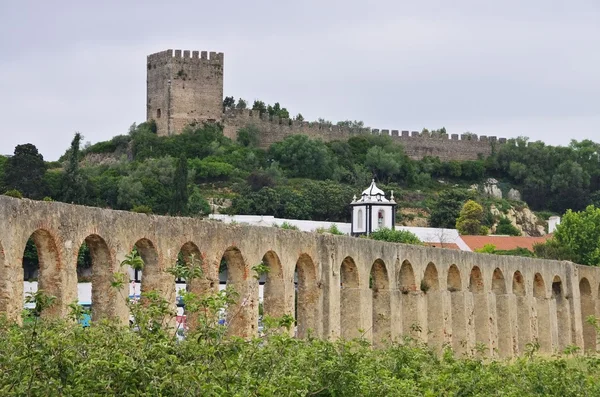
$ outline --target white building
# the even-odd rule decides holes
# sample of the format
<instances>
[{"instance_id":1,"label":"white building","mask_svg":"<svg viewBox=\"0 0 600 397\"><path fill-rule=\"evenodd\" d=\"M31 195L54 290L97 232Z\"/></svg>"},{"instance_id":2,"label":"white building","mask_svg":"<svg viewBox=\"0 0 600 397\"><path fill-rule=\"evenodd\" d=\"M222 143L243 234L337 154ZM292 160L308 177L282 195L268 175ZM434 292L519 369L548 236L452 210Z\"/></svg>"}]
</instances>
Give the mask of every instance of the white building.
<instances>
[{"instance_id":1,"label":"white building","mask_svg":"<svg viewBox=\"0 0 600 397\"><path fill-rule=\"evenodd\" d=\"M377 187L373 178L370 186L362 192L361 197L357 200L355 195L351 204L352 208L351 233L352 236L367 235L382 228L395 229L396 203L393 196L393 190L389 200L385 197L385 193Z\"/></svg>"}]
</instances>

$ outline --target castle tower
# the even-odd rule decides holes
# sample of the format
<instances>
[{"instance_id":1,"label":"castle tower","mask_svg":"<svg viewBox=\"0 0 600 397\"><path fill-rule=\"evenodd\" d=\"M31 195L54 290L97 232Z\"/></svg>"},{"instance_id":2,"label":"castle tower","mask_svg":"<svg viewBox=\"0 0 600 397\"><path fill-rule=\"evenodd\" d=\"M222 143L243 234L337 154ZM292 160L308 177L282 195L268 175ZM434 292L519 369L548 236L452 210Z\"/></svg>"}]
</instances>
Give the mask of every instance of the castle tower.
<instances>
[{"instance_id":1,"label":"castle tower","mask_svg":"<svg viewBox=\"0 0 600 397\"><path fill-rule=\"evenodd\" d=\"M172 135L180 133L184 127L193 122L218 121L222 120L223 84L223 76L224 58L223 53L174 50L170 49L147 56L147 120L155 119L157 126L157 134L163 136Z\"/></svg>"}]
</instances>

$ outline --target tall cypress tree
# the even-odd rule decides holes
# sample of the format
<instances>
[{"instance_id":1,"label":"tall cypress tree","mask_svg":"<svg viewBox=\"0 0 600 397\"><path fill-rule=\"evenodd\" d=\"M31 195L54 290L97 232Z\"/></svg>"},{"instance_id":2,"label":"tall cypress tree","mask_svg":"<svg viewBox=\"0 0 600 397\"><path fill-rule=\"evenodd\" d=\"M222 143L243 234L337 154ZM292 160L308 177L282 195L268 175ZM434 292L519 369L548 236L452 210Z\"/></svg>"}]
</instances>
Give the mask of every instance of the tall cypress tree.
<instances>
[{"instance_id":1,"label":"tall cypress tree","mask_svg":"<svg viewBox=\"0 0 600 397\"><path fill-rule=\"evenodd\" d=\"M77 131L72 141L68 154L68 161L62 181L62 191L63 195L62 200L65 202L79 204L83 203L85 198L85 182L80 172L79 166L80 144L83 136Z\"/></svg>"},{"instance_id":2,"label":"tall cypress tree","mask_svg":"<svg viewBox=\"0 0 600 397\"><path fill-rule=\"evenodd\" d=\"M173 179L173 196L171 202L171 209L170 211L171 215L186 215L187 213L188 196L187 183L188 176L187 159L183 153L178 160Z\"/></svg>"}]
</instances>

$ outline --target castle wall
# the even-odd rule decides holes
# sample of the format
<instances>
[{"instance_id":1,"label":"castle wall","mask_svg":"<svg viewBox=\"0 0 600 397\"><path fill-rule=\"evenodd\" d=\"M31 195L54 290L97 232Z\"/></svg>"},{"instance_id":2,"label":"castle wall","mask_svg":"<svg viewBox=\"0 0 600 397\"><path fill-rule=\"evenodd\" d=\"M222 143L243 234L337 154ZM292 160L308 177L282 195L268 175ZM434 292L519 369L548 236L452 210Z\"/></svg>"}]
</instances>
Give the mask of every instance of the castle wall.
<instances>
[{"instance_id":1,"label":"castle wall","mask_svg":"<svg viewBox=\"0 0 600 397\"><path fill-rule=\"evenodd\" d=\"M157 135L166 136L181 133L187 125L202 122L223 122L225 136L235 139L240 128L252 124L259 128L260 132L259 146L266 149L272 144L283 140L290 135L299 134L325 141L346 140L355 135L367 133L388 135L403 146L407 155L414 159L421 159L426 156L439 157L442 161L459 160L473 160L491 155L493 143L503 144L507 139L493 137L458 134L447 135L425 136L415 131L383 130L374 129L370 131L345 129L337 126L323 125L318 123L298 122L287 119L272 119L267 115L261 115L250 110L231 110L224 114L222 110L223 94L223 78L224 58L223 53L174 50L167 50L147 56L147 120L154 119L157 124Z\"/></svg>"},{"instance_id":2,"label":"castle wall","mask_svg":"<svg viewBox=\"0 0 600 397\"><path fill-rule=\"evenodd\" d=\"M370 131L344 128L311 122L300 122L288 119L270 118L268 114L260 115L258 111L246 110L232 110L225 113L223 118L224 135L232 139L236 139L238 130L248 125L255 125L260 131L259 146L266 149L272 144L283 140L289 136L297 134L305 135L313 139L320 139L326 142L336 140L345 140L361 134L371 134L391 136L393 140L403 145L406 154L413 159L421 159L426 156L439 157L441 161L460 160L475 160L481 157L486 157L492 154L492 145L506 143L505 137L498 139L494 136L481 136L465 134L459 136L458 134L425 136L415 131L384 130L374 129Z\"/></svg>"},{"instance_id":3,"label":"castle wall","mask_svg":"<svg viewBox=\"0 0 600 397\"><path fill-rule=\"evenodd\" d=\"M109 317L128 323L128 311L123 299L110 285L114 273L128 273L120 264L135 245L145 262L141 291L155 290L166 299L175 302L175 279L165 271L174 264L180 251L203 258L204 276L188 286L197 293L217 290L220 259L225 257L228 265L228 282L240 294L237 305L230 306L229 333L245 337L256 335L258 326L258 281L253 277L252 266L262 261L271 268L265 289L265 312L294 314L295 292L298 296L298 336L310 334L330 339L363 335L375 343L410 335L439 349L444 345L453 346L457 352L506 357L521 355L528 342L538 342L542 353L551 354L573 344L590 351L597 348L592 330L584 324L585 316L599 312L600 268L583 266L565 262L482 254L272 228L232 225L190 218L165 217L0 196L0 311L15 321L21 321L23 286L22 256L27 240L31 235L37 245L41 264L39 287L57 297L56 304L47 315L60 317L68 314L67 306L77 298L76 264L79 247L85 241L92 252L92 320ZM298 285L294 284L296 270Z\"/></svg>"},{"instance_id":4,"label":"castle wall","mask_svg":"<svg viewBox=\"0 0 600 397\"><path fill-rule=\"evenodd\" d=\"M147 56L147 120L154 119L157 123L157 135L171 135L182 132L183 128L193 122L212 121L219 121L222 116L224 53L197 51L168 50Z\"/></svg>"}]
</instances>

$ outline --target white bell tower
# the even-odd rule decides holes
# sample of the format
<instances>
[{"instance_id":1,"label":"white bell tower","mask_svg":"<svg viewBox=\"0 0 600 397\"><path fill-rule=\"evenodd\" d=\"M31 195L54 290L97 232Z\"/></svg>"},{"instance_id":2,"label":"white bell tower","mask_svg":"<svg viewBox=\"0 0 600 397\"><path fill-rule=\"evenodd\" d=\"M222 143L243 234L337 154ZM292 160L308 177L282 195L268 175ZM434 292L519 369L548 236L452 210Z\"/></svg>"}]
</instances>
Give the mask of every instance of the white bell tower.
<instances>
[{"instance_id":1,"label":"white bell tower","mask_svg":"<svg viewBox=\"0 0 600 397\"><path fill-rule=\"evenodd\" d=\"M393 191L389 200L385 197L384 192L376 186L374 178L369 187L363 191L359 200L355 195L351 204L352 209L351 236L357 236L365 234L368 235L372 232L382 228L395 229L396 208L397 204L394 200Z\"/></svg>"}]
</instances>

